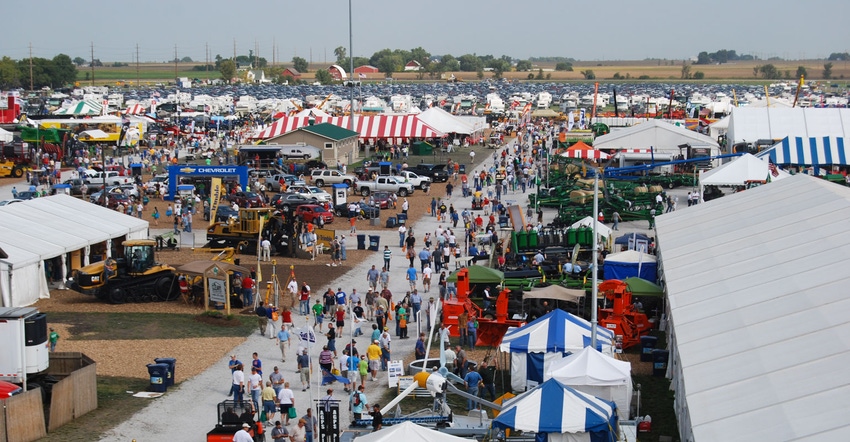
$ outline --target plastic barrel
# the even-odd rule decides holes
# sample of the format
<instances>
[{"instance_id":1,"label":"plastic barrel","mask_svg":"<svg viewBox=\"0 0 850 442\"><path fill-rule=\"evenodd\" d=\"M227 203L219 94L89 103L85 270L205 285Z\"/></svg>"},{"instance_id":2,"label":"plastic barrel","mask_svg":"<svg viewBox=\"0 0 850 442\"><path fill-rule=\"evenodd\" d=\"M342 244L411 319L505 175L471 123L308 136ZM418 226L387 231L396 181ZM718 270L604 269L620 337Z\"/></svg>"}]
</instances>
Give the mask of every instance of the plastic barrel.
<instances>
[{"instance_id":1,"label":"plastic barrel","mask_svg":"<svg viewBox=\"0 0 850 442\"><path fill-rule=\"evenodd\" d=\"M374 251L378 251L379 249L380 237L379 235L369 235L369 245L368 250Z\"/></svg>"},{"instance_id":2,"label":"plastic barrel","mask_svg":"<svg viewBox=\"0 0 850 442\"><path fill-rule=\"evenodd\" d=\"M567 246L572 246L578 242L577 237L577 230L573 228L571 228L567 230Z\"/></svg>"},{"instance_id":3,"label":"plastic barrel","mask_svg":"<svg viewBox=\"0 0 850 442\"><path fill-rule=\"evenodd\" d=\"M366 235L364 234L358 234L357 237L357 250L366 250Z\"/></svg>"},{"instance_id":4,"label":"plastic barrel","mask_svg":"<svg viewBox=\"0 0 850 442\"><path fill-rule=\"evenodd\" d=\"M523 231L517 233L517 245L520 250L527 249L528 247L528 233Z\"/></svg>"},{"instance_id":5,"label":"plastic barrel","mask_svg":"<svg viewBox=\"0 0 850 442\"><path fill-rule=\"evenodd\" d=\"M529 248L537 248L538 244L538 237L537 233L533 232L529 232L528 235L528 244Z\"/></svg>"}]
</instances>

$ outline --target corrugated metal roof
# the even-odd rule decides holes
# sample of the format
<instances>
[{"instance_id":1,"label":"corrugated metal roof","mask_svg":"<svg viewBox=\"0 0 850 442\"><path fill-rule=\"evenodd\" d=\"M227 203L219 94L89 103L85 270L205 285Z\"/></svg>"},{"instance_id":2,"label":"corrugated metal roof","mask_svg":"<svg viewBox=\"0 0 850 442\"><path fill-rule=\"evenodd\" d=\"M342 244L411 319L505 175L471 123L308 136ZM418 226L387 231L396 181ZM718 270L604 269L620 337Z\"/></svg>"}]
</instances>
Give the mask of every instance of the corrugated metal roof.
<instances>
[{"instance_id":1,"label":"corrugated metal roof","mask_svg":"<svg viewBox=\"0 0 850 442\"><path fill-rule=\"evenodd\" d=\"M692 427L679 429L685 438L691 431L696 441L733 440L792 440L804 438L823 438L825 433L850 431L850 379L845 375L850 359L850 298L846 292L850 281L850 189L812 177L798 175L657 218L658 241L669 300L670 318L678 365L683 377L677 384L684 386L677 411L687 413Z\"/></svg>"}]
</instances>

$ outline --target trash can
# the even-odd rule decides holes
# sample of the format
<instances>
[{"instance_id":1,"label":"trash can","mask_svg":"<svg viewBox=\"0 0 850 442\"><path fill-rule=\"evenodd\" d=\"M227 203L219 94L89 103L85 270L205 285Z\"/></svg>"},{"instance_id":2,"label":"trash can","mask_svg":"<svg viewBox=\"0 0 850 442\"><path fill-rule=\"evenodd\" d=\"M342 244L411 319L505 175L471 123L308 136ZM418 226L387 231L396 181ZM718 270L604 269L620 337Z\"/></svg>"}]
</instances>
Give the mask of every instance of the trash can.
<instances>
[{"instance_id":1,"label":"trash can","mask_svg":"<svg viewBox=\"0 0 850 442\"><path fill-rule=\"evenodd\" d=\"M397 221L396 217L388 217L386 223L386 227L389 228L393 228L397 226Z\"/></svg>"},{"instance_id":2,"label":"trash can","mask_svg":"<svg viewBox=\"0 0 850 442\"><path fill-rule=\"evenodd\" d=\"M380 236L378 235L369 235L369 243L368 250L373 251L379 251Z\"/></svg>"},{"instance_id":3,"label":"trash can","mask_svg":"<svg viewBox=\"0 0 850 442\"><path fill-rule=\"evenodd\" d=\"M398 225L406 225L406 221L408 217L407 214L403 213L400 213L396 215L396 217Z\"/></svg>"},{"instance_id":4,"label":"trash can","mask_svg":"<svg viewBox=\"0 0 850 442\"><path fill-rule=\"evenodd\" d=\"M538 234L532 231L528 233L528 247L531 248L537 248L538 246Z\"/></svg>"},{"instance_id":5,"label":"trash can","mask_svg":"<svg viewBox=\"0 0 850 442\"><path fill-rule=\"evenodd\" d=\"M175 379L175 372L176 358L155 358L154 362L158 364L163 364L167 365L167 369L166 386L173 386Z\"/></svg>"},{"instance_id":6,"label":"trash can","mask_svg":"<svg viewBox=\"0 0 850 442\"><path fill-rule=\"evenodd\" d=\"M577 233L576 229L570 227L567 231L567 245L569 246L573 246L578 242L577 237Z\"/></svg>"},{"instance_id":7,"label":"trash can","mask_svg":"<svg viewBox=\"0 0 850 442\"><path fill-rule=\"evenodd\" d=\"M663 377L666 373L669 356L669 350L664 350L656 349L651 352L653 367L653 376Z\"/></svg>"},{"instance_id":8,"label":"trash can","mask_svg":"<svg viewBox=\"0 0 850 442\"><path fill-rule=\"evenodd\" d=\"M364 234L358 234L357 237L357 250L366 250L366 235Z\"/></svg>"},{"instance_id":9,"label":"trash can","mask_svg":"<svg viewBox=\"0 0 850 442\"><path fill-rule=\"evenodd\" d=\"M654 350L657 343L657 337L653 336L641 336L640 339L641 349L642 349L640 358L641 362L648 362L652 361L652 351Z\"/></svg>"},{"instance_id":10,"label":"trash can","mask_svg":"<svg viewBox=\"0 0 850 442\"><path fill-rule=\"evenodd\" d=\"M150 382L149 391L164 393L167 389L167 384L168 368L167 364L162 364L156 363L154 364L147 364L148 371L150 376Z\"/></svg>"},{"instance_id":11,"label":"trash can","mask_svg":"<svg viewBox=\"0 0 850 442\"><path fill-rule=\"evenodd\" d=\"M499 218L499 227L501 228L505 228L509 226L509 217L506 215L500 215Z\"/></svg>"},{"instance_id":12,"label":"trash can","mask_svg":"<svg viewBox=\"0 0 850 442\"><path fill-rule=\"evenodd\" d=\"M373 226L380 226L381 224L380 216L379 215L370 219L370 225Z\"/></svg>"},{"instance_id":13,"label":"trash can","mask_svg":"<svg viewBox=\"0 0 850 442\"><path fill-rule=\"evenodd\" d=\"M523 250L528 248L528 233L523 231L521 231L516 233L517 239L517 246L519 250Z\"/></svg>"}]
</instances>

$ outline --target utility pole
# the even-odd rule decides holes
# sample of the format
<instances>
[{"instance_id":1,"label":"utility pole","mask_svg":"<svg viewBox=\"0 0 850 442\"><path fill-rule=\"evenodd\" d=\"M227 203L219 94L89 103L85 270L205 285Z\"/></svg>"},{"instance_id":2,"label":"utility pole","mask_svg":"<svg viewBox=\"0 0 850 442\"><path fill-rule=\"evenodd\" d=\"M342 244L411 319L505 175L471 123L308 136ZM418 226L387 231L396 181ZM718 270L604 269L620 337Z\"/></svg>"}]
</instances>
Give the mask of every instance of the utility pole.
<instances>
[{"instance_id":1,"label":"utility pole","mask_svg":"<svg viewBox=\"0 0 850 442\"><path fill-rule=\"evenodd\" d=\"M33 75L33 66L32 49L32 45L30 41L29 48L29 57L30 79L30 88L31 92L34 88Z\"/></svg>"},{"instance_id":2,"label":"utility pole","mask_svg":"<svg viewBox=\"0 0 850 442\"><path fill-rule=\"evenodd\" d=\"M234 64L236 61L236 41L234 37L233 44L233 58Z\"/></svg>"},{"instance_id":3,"label":"utility pole","mask_svg":"<svg viewBox=\"0 0 850 442\"><path fill-rule=\"evenodd\" d=\"M272 58L272 66L275 66L276 64L276 40L277 39L273 38Z\"/></svg>"},{"instance_id":4,"label":"utility pole","mask_svg":"<svg viewBox=\"0 0 850 442\"><path fill-rule=\"evenodd\" d=\"M209 67L210 61L209 52L208 43L205 43L205 71L209 71Z\"/></svg>"},{"instance_id":5,"label":"utility pole","mask_svg":"<svg viewBox=\"0 0 850 442\"><path fill-rule=\"evenodd\" d=\"M91 85L94 86L95 82L95 76L93 48L93 42L91 42L91 60L90 64L91 72Z\"/></svg>"},{"instance_id":6,"label":"utility pole","mask_svg":"<svg viewBox=\"0 0 850 442\"><path fill-rule=\"evenodd\" d=\"M140 45L136 44L136 63L137 83L137 87L140 87L140 69L139 50L139 46Z\"/></svg>"},{"instance_id":7,"label":"utility pole","mask_svg":"<svg viewBox=\"0 0 850 442\"><path fill-rule=\"evenodd\" d=\"M177 67L178 61L178 55L177 46L175 43L174 50L174 77L176 82L178 78L178 65Z\"/></svg>"}]
</instances>

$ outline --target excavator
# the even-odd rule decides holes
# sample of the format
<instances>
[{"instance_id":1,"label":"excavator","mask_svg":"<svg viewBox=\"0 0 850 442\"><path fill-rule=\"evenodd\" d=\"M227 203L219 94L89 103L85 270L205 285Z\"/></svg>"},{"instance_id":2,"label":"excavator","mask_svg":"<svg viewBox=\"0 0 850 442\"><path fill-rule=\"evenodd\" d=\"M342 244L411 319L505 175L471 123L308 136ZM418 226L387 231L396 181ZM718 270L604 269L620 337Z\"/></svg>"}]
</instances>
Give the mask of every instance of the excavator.
<instances>
[{"instance_id":1,"label":"excavator","mask_svg":"<svg viewBox=\"0 0 850 442\"><path fill-rule=\"evenodd\" d=\"M130 302L168 301L176 299L180 293L176 278L175 269L169 265L155 262L154 258L155 240L142 239L138 240L127 240L122 243L123 249L119 256L85 266L75 271L71 288L82 293L96 296L99 299L115 304Z\"/></svg>"},{"instance_id":2,"label":"excavator","mask_svg":"<svg viewBox=\"0 0 850 442\"><path fill-rule=\"evenodd\" d=\"M272 208L240 208L238 218L211 224L207 230L208 247L234 247L241 253L256 253L261 231L263 237L268 237L274 250L280 255L289 255L294 253L290 243L296 232L294 218L290 215L282 215Z\"/></svg>"}]
</instances>

